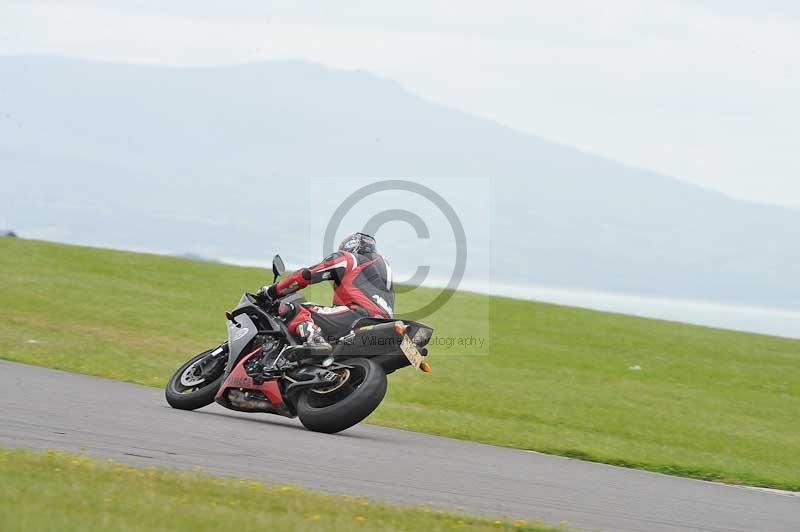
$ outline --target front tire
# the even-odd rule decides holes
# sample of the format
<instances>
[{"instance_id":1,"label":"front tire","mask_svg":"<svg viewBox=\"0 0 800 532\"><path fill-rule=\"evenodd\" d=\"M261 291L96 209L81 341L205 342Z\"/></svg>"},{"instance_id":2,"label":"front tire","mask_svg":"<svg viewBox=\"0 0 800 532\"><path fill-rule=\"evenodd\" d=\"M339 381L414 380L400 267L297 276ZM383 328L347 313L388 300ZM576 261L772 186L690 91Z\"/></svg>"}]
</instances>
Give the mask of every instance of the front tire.
<instances>
[{"instance_id":1,"label":"front tire","mask_svg":"<svg viewBox=\"0 0 800 532\"><path fill-rule=\"evenodd\" d=\"M198 382L196 386L192 386L192 381L187 381L187 372L191 373L190 369L205 358L211 355L214 350L209 350L195 356L179 368L170 379L166 387L165 393L166 401L174 408L184 410L195 410L212 404L221 385L224 377L224 364L218 376L212 380L205 380Z\"/></svg>"},{"instance_id":2,"label":"front tire","mask_svg":"<svg viewBox=\"0 0 800 532\"><path fill-rule=\"evenodd\" d=\"M297 402L297 414L302 424L309 430L331 434L343 431L361 422L373 412L381 403L387 390L387 377L383 369L372 360L361 358L346 361L341 364L352 367L348 379L341 388L328 394L309 389L300 395Z\"/></svg>"}]
</instances>

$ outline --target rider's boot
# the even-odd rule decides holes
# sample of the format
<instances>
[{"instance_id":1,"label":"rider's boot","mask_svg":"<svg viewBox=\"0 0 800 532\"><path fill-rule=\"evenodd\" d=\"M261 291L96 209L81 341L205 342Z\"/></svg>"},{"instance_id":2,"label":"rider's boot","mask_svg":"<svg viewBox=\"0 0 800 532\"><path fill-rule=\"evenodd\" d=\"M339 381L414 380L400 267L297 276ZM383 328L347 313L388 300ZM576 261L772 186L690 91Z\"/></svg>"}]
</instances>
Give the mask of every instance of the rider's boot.
<instances>
[{"instance_id":1,"label":"rider's boot","mask_svg":"<svg viewBox=\"0 0 800 532\"><path fill-rule=\"evenodd\" d=\"M304 339L303 350L309 355L323 357L329 356L332 352L332 346L326 340L322 334L322 329L312 322L306 321L297 326L297 331L300 337Z\"/></svg>"},{"instance_id":2,"label":"rider's boot","mask_svg":"<svg viewBox=\"0 0 800 532\"><path fill-rule=\"evenodd\" d=\"M285 351L286 355L282 353L266 364L263 370L263 375L267 378L274 378L279 376L285 371L297 366L295 360L304 358L309 356L323 358L330 356L332 352L332 347L330 343L326 341L322 334L321 329L312 322L303 322L297 328L298 335L305 340L303 346L291 347Z\"/></svg>"}]
</instances>

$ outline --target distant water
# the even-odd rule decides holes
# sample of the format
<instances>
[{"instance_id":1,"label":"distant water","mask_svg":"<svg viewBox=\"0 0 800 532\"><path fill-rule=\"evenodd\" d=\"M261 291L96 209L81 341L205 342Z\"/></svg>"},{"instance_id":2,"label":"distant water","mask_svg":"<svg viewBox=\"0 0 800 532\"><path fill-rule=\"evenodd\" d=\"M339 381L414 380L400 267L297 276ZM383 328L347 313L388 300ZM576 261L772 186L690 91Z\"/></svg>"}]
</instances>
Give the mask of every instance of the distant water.
<instances>
[{"instance_id":1,"label":"distant water","mask_svg":"<svg viewBox=\"0 0 800 532\"><path fill-rule=\"evenodd\" d=\"M800 312L787 310L697 301L576 290L533 285L507 285L495 283L487 284L464 281L461 285L462 289L471 291L578 307L713 327L791 338L800 338Z\"/></svg>"},{"instance_id":2,"label":"distant water","mask_svg":"<svg viewBox=\"0 0 800 532\"><path fill-rule=\"evenodd\" d=\"M494 282L484 282L464 279L460 285L460 289L474 292L556 304L706 326L782 337L800 339L800 311L772 308L633 295L560 288L530 284L506 284ZM239 257L222 257L220 261L230 264L261 267L265 268L264 282L269 282L271 265L263 260L255 260ZM168 255L174 255L166 250L131 246L118 247L99 244L104 247ZM431 279L425 282L423 286L436 287L446 286L446 281ZM287 267L296 268L301 265L287 256ZM397 280L405 278L402 271L395 276Z\"/></svg>"},{"instance_id":3,"label":"distant water","mask_svg":"<svg viewBox=\"0 0 800 532\"><path fill-rule=\"evenodd\" d=\"M551 287L531 284L509 284L463 280L458 288L467 291L604 311L739 331L783 337L800 339L800 311L719 303L611 293ZM223 262L239 265L271 267L263 261L227 258ZM434 280L423 283L426 287L445 287L446 281Z\"/></svg>"}]
</instances>

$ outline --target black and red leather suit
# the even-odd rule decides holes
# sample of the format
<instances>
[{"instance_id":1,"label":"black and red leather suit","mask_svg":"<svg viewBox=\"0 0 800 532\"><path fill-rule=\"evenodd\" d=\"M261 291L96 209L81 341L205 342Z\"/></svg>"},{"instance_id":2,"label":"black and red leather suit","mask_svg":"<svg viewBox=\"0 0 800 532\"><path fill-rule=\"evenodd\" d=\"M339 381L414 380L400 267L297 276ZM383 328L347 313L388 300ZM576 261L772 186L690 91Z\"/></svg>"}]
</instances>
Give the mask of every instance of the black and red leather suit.
<instances>
[{"instance_id":1,"label":"black and red leather suit","mask_svg":"<svg viewBox=\"0 0 800 532\"><path fill-rule=\"evenodd\" d=\"M288 328L292 333L299 334L298 327L305 322L310 322L321 329L326 340L333 341L348 334L357 319L364 317L392 318L395 295L390 266L380 254L374 253L363 255L340 250L313 267L300 269L274 286L277 296L282 298L310 285L329 280L334 282L333 306L319 306L311 304L295 305L282 310L288 320Z\"/></svg>"}]
</instances>

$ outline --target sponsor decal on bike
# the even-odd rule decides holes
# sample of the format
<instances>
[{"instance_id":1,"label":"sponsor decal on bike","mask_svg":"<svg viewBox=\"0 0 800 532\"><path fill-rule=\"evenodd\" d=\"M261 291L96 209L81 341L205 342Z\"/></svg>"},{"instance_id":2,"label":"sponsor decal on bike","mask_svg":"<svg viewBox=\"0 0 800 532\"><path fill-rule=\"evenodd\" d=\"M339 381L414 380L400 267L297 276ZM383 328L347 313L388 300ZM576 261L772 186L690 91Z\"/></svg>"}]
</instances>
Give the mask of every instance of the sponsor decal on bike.
<instances>
[{"instance_id":1,"label":"sponsor decal on bike","mask_svg":"<svg viewBox=\"0 0 800 532\"><path fill-rule=\"evenodd\" d=\"M246 326L242 328L236 328L236 333L232 332L231 341L236 341L241 339L245 337L250 331ZM232 330L236 327L232 325L230 327Z\"/></svg>"},{"instance_id":2,"label":"sponsor decal on bike","mask_svg":"<svg viewBox=\"0 0 800 532\"><path fill-rule=\"evenodd\" d=\"M247 387L252 385L253 383L252 379L247 377L234 377L236 378L231 378L228 382L229 385L233 387Z\"/></svg>"}]
</instances>

